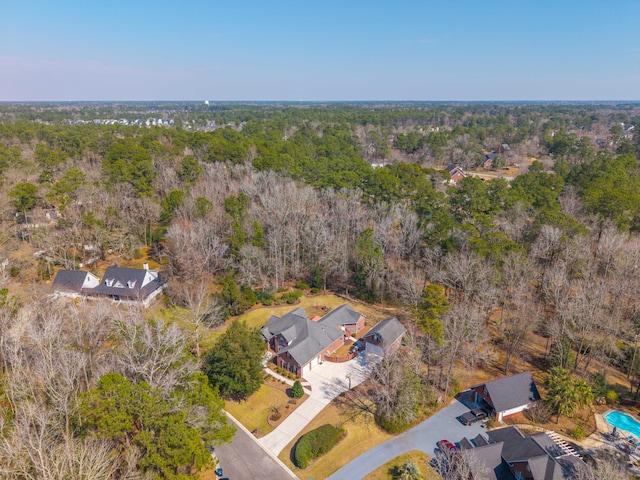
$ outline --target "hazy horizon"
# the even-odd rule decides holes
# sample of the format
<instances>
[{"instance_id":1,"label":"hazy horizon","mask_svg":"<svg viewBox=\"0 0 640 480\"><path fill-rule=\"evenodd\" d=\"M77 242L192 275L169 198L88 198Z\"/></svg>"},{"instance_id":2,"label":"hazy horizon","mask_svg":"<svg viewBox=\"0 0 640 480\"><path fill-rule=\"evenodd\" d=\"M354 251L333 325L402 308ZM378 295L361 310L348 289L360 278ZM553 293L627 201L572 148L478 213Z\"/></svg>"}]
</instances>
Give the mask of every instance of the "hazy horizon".
<instances>
[{"instance_id":1,"label":"hazy horizon","mask_svg":"<svg viewBox=\"0 0 640 480\"><path fill-rule=\"evenodd\" d=\"M30 102L91 101L149 101L169 98L173 101L302 102L463 102L574 101L583 102L634 101L640 98L640 3L631 0L539 2L486 1L437 2L413 0L396 2L364 1L311 3L287 1L262 2L254 1L225 2L193 0L181 3L164 0L129 2L118 0L107 3L33 0L3 0L0 4L0 101Z\"/></svg>"}]
</instances>

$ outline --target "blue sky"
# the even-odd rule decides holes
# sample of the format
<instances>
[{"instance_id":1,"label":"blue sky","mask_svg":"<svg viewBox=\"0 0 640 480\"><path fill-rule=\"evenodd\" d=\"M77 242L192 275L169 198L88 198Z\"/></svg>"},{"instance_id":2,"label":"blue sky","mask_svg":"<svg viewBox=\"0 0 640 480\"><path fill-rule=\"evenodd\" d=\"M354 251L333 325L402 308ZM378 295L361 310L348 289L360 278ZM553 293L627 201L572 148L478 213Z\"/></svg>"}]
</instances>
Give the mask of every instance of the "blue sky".
<instances>
[{"instance_id":1,"label":"blue sky","mask_svg":"<svg viewBox=\"0 0 640 480\"><path fill-rule=\"evenodd\" d=\"M317 1L172 0L0 0L0 101L97 100L499 100L640 100L640 0L515 0L505 1L477 0Z\"/></svg>"}]
</instances>

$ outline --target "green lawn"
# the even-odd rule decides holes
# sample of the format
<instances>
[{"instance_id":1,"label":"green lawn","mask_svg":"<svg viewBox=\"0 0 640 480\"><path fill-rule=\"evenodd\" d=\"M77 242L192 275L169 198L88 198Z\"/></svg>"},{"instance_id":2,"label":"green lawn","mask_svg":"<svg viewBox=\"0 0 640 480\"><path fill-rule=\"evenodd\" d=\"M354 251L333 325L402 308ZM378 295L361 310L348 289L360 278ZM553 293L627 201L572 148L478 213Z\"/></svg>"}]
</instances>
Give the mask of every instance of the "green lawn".
<instances>
[{"instance_id":1,"label":"green lawn","mask_svg":"<svg viewBox=\"0 0 640 480\"><path fill-rule=\"evenodd\" d=\"M394 473L407 461L411 460L417 464L424 480L441 480L442 477L428 465L430 458L425 452L414 450L401 455L375 470L365 477L364 480L390 480L394 478Z\"/></svg>"},{"instance_id":2,"label":"green lawn","mask_svg":"<svg viewBox=\"0 0 640 480\"><path fill-rule=\"evenodd\" d=\"M232 415L250 431L258 430L260 434L265 435L274 429L269 424L267 419L274 406L279 407L284 411L289 404L289 397L281 389L264 384L259 390L244 401L238 402L229 400L225 402L225 409ZM292 404L289 408L293 408Z\"/></svg>"},{"instance_id":3,"label":"green lawn","mask_svg":"<svg viewBox=\"0 0 640 480\"><path fill-rule=\"evenodd\" d=\"M241 315L236 319L246 321L249 326L261 329L272 315L281 316L288 312L300 307L304 308L310 318L314 314L324 315L327 311L344 304L348 303L357 311L365 315L367 323L375 324L393 315L385 309L371 305L352 302L350 302L338 296L329 294L330 295L303 296L297 304L289 305L281 305L269 307L258 307ZM322 309L324 306L327 310Z\"/></svg>"},{"instance_id":4,"label":"green lawn","mask_svg":"<svg viewBox=\"0 0 640 480\"><path fill-rule=\"evenodd\" d=\"M350 417L350 413L334 401L323 409L297 437L280 453L279 458L301 479L305 480L310 478L319 479L326 478L353 459L392 436L378 427L370 414L360 414L355 419ZM312 463L308 468L301 470L294 466L291 460L291 450L301 435L324 424L329 424L340 426L346 430L346 436L329 452Z\"/></svg>"}]
</instances>

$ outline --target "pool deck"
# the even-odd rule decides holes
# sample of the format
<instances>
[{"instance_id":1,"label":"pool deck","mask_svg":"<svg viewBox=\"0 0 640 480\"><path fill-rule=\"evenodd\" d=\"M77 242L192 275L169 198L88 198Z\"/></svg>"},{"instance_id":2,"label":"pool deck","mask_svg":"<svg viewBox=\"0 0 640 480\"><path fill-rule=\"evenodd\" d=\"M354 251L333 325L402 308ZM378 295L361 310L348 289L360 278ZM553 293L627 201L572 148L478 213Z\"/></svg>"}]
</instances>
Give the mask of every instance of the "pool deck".
<instances>
[{"instance_id":1,"label":"pool deck","mask_svg":"<svg viewBox=\"0 0 640 480\"><path fill-rule=\"evenodd\" d=\"M628 440L629 437L633 437L633 447L638 443L638 437L623 429L617 428L618 434L614 438L612 434L613 427L606 419L606 415L614 410L612 408L603 414L598 413L594 413L596 425L596 432L579 442L573 441L584 449L578 453L590 453L598 449L605 449L614 450L618 452L623 451L628 454L628 471L635 475L640 474L640 455L631 452L631 445Z\"/></svg>"}]
</instances>

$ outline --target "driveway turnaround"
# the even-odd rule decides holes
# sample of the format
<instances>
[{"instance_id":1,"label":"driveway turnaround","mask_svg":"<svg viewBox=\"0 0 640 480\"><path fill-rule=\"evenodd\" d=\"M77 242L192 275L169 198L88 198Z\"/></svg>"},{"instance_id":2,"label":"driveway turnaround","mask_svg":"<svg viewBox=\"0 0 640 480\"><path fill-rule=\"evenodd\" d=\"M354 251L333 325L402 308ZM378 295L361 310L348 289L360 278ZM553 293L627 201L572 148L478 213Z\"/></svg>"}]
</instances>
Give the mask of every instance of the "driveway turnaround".
<instances>
[{"instance_id":1,"label":"driveway turnaround","mask_svg":"<svg viewBox=\"0 0 640 480\"><path fill-rule=\"evenodd\" d=\"M468 408L457 400L453 400L451 404L436 413L426 420L409 430L377 446L361 455L343 467L326 480L347 480L363 478L372 471L405 452L413 450L421 450L433 457L437 440L446 439L456 444L465 436L470 439L485 431L481 424L465 426L455 418L468 411Z\"/></svg>"},{"instance_id":2,"label":"driveway turnaround","mask_svg":"<svg viewBox=\"0 0 640 480\"><path fill-rule=\"evenodd\" d=\"M311 391L305 388L306 393L311 395L272 432L258 440L265 449L277 456L311 421L328 404L341 393L363 382L366 378L368 359L362 354L352 360L344 363L333 363L325 361L320 365L314 367L304 378L311 387Z\"/></svg>"},{"instance_id":3,"label":"driveway turnaround","mask_svg":"<svg viewBox=\"0 0 640 480\"><path fill-rule=\"evenodd\" d=\"M220 465L223 470L223 476L236 480L260 480L264 479L283 480L298 479L295 475L278 459L262 448L258 443L256 438L230 416L230 421L236 425L237 431L230 444L215 447L214 452L220 461Z\"/></svg>"}]
</instances>

